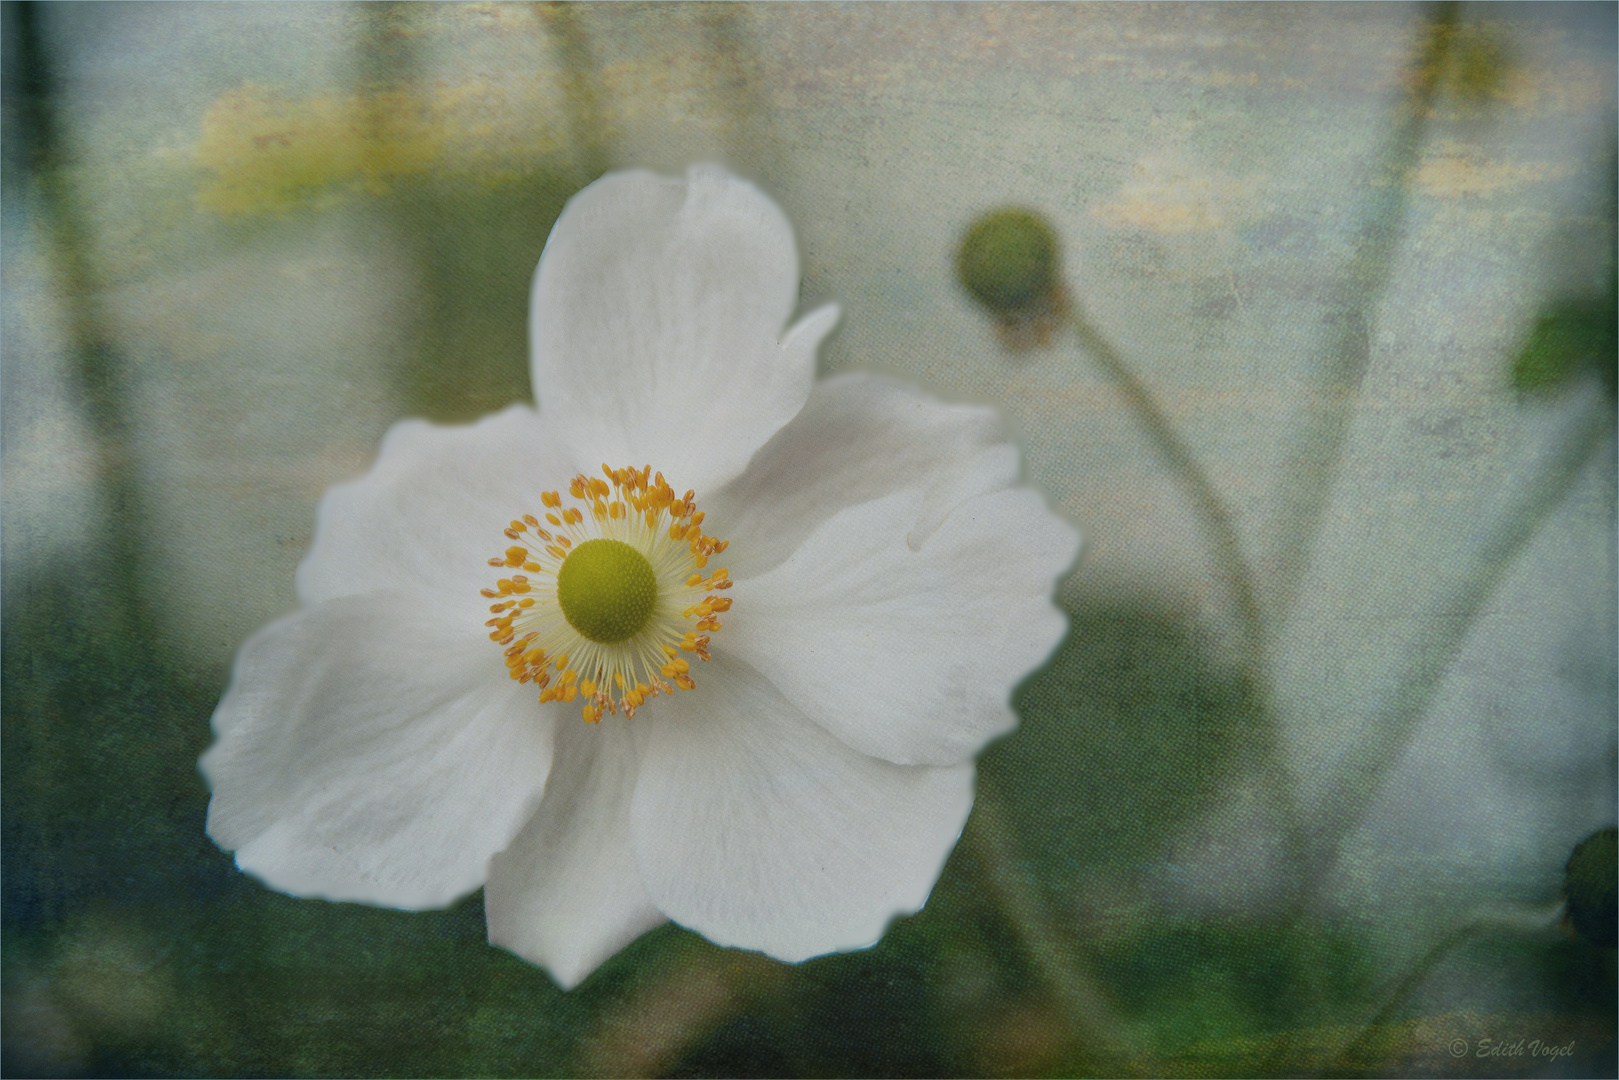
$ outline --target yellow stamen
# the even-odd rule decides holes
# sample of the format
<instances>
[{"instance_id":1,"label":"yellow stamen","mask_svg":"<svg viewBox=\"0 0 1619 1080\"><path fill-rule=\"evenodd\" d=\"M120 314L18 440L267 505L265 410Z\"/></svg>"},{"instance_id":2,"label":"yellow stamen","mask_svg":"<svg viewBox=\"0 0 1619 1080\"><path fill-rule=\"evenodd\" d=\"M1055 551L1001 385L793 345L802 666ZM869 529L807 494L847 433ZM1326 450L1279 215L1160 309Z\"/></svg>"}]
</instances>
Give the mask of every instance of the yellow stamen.
<instances>
[{"instance_id":1,"label":"yellow stamen","mask_svg":"<svg viewBox=\"0 0 1619 1080\"><path fill-rule=\"evenodd\" d=\"M733 585L725 568L707 574L707 561L728 544L704 532L705 512L698 510L692 489L679 496L663 474L646 465L615 468L603 463L600 476L575 475L562 490L541 491L539 514L521 513L500 530L512 543L488 565L512 574L479 591L489 604L488 637L502 647L504 665L511 679L535 688L541 702L582 700L581 718L592 725L608 714L629 717L658 695L695 688L689 656L708 661L710 635L721 628L715 614L731 610L732 600L714 594ZM581 561L570 573L568 609L558 587L562 565L577 555ZM632 566L649 567L656 587L648 608L646 585L625 585L647 571ZM611 555L624 549L591 543L609 539L634 550L635 555Z\"/></svg>"}]
</instances>

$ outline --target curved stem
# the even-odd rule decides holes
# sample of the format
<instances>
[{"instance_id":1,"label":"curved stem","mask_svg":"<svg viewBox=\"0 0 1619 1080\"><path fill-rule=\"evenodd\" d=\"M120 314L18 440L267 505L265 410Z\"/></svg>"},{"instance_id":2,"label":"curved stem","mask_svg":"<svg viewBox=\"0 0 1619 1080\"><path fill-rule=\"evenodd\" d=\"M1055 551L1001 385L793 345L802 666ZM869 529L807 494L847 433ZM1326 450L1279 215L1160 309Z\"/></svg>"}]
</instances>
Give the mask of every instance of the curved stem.
<instances>
[{"instance_id":1,"label":"curved stem","mask_svg":"<svg viewBox=\"0 0 1619 1080\"><path fill-rule=\"evenodd\" d=\"M1439 647L1420 650L1386 707L1367 724L1370 745L1350 756L1323 806L1330 812L1323 821L1316 865L1308 876L1316 893L1340 854L1343 843L1365 819L1376 796L1409 747L1418 724L1432 702L1484 606L1536 534L1574 484L1586 463L1613 432L1613 414L1606 401L1597 401L1574 426L1555 453L1545 478L1530 485L1503 516L1504 525L1488 540L1472 571L1437 609L1450 615L1441 626Z\"/></svg>"},{"instance_id":2,"label":"curved stem","mask_svg":"<svg viewBox=\"0 0 1619 1080\"><path fill-rule=\"evenodd\" d=\"M1190 501L1192 509L1212 545L1214 554L1231 589L1242 630L1246 662L1256 671L1263 669L1265 647L1257 595L1230 514L1201 466L1174 430L1144 384L1136 377L1112 343L1076 309L1070 318L1081 344L1113 379L1156 450Z\"/></svg>"},{"instance_id":3,"label":"curved stem","mask_svg":"<svg viewBox=\"0 0 1619 1080\"><path fill-rule=\"evenodd\" d=\"M1519 556L1572 487L1581 470L1613 430L1614 413L1605 401L1598 401L1574 427L1555 454L1546 478L1531 485L1504 517L1506 525L1489 540L1473 575L1458 587L1451 602L1438 609L1458 616L1445 622L1447 635L1437 648L1423 651L1391 699L1392 704L1367 724L1375 743L1366 752L1349 754L1344 777L1322 805L1331 813L1324 815L1313 857L1300 869L1303 885L1283 920L1284 927L1296 931L1341 856L1343 843L1364 821L1389 772L1401 760L1451 664L1460 651L1479 612ZM1288 1049L1285 1039L1261 1066L1261 1072L1274 1069Z\"/></svg>"},{"instance_id":4,"label":"curved stem","mask_svg":"<svg viewBox=\"0 0 1619 1080\"><path fill-rule=\"evenodd\" d=\"M1318 1067L1310 1070L1312 1075L1340 1075L1356 1066L1357 1060L1369 1050L1390 1020L1411 995L1431 974L1440 961L1477 934L1490 929L1503 929L1519 932L1538 932L1554 926L1563 904L1559 903L1544 911L1477 914L1471 917L1429 947L1406 974L1383 996L1383 1005L1361 1025L1360 1034Z\"/></svg>"},{"instance_id":5,"label":"curved stem","mask_svg":"<svg viewBox=\"0 0 1619 1080\"><path fill-rule=\"evenodd\" d=\"M1292 608L1316 542L1349 427L1349 421L1370 360L1374 313L1387 289L1404 224L1408 194L1407 175L1418 161L1430 113L1453 43L1460 5L1452 0L1435 4L1423 20L1423 39L1416 59L1406 73L1410 94L1396 109L1393 123L1366 188L1356 247L1330 305L1331 322L1315 400L1294 445L1298 448L1282 471L1284 482L1276 539L1272 610L1280 621Z\"/></svg>"},{"instance_id":6,"label":"curved stem","mask_svg":"<svg viewBox=\"0 0 1619 1080\"><path fill-rule=\"evenodd\" d=\"M1241 629L1245 667L1260 716L1273 717L1266 637L1257 592L1229 511L1205 472L1150 393L1109 340L1076 309L1069 316L1081 344L1114 381L1144 432L1188 499L1230 589ZM1289 859L1297 866L1305 857L1307 849L1297 785L1285 761L1274 722L1264 726L1264 766L1269 792L1274 795Z\"/></svg>"},{"instance_id":7,"label":"curved stem","mask_svg":"<svg viewBox=\"0 0 1619 1080\"><path fill-rule=\"evenodd\" d=\"M1104 1075L1161 1075L1160 1071L1124 1041L1122 1025L1108 1002L1106 993L1070 956L1073 947L1057 927L1033 880L1023 871L1003 812L992 790L981 787L963 843L972 849L983 881L994 902L1024 946L1027 957L1063 1007L1078 1041L1086 1046Z\"/></svg>"}]
</instances>

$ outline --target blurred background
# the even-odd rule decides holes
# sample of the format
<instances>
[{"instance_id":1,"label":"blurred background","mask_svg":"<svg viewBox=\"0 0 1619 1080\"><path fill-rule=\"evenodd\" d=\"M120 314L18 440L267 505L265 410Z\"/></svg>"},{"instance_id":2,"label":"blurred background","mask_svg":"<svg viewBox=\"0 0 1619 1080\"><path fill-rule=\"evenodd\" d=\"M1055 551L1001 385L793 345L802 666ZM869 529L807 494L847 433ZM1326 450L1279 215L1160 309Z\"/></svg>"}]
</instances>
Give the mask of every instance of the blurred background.
<instances>
[{"instance_id":1,"label":"blurred background","mask_svg":"<svg viewBox=\"0 0 1619 1080\"><path fill-rule=\"evenodd\" d=\"M9 1075L1615 1075L1613 842L1599 838L1582 918L1565 918L1565 868L1576 845L1616 819L1616 592L1614 382L1615 6L308 3L4 5L0 335L0 487L3 491L3 1068ZM1015 696L1023 726L983 756L978 806L928 905L870 950L790 965L716 947L673 925L646 935L571 993L485 940L481 893L444 912L413 914L281 897L241 874L202 832L208 793L194 766L236 648L253 629L296 606L292 583L324 488L366 469L387 426L406 415L461 422L527 397L527 286L551 224L568 196L606 170L637 165L675 174L706 159L748 175L782 205L800 237L804 308L835 299L846 312L821 367L891 372L947 399L994 404L1024 452L1026 475L1087 538L1079 566L1058 592L1073 634ZM1042 214L1058 236L1067 301L1036 334L1008 334L955 280L957 246L981 214L1013 204Z\"/></svg>"}]
</instances>

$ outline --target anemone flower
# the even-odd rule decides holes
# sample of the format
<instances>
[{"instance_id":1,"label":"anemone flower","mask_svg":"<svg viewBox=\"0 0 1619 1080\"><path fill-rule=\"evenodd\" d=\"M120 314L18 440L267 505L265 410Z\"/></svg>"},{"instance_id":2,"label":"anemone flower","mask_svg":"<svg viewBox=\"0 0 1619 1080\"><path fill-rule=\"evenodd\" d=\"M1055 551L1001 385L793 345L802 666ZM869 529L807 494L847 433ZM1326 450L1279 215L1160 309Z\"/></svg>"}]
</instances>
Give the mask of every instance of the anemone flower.
<instances>
[{"instance_id":1,"label":"anemone flower","mask_svg":"<svg viewBox=\"0 0 1619 1080\"><path fill-rule=\"evenodd\" d=\"M756 187L712 167L675 180L637 171L609 174L572 198L559 218L538 265L531 306L532 379L539 409L517 404L467 427L404 420L387 433L371 472L327 492L296 584L301 607L243 644L201 765L213 791L207 830L244 871L289 894L415 909L442 907L484 886L489 937L571 986L640 934L670 918L718 942L791 961L872 944L894 917L922 907L972 808L976 750L1014 726L1009 690L1047 656L1066 628L1050 593L1077 550L1077 534L1017 481L1018 459L989 410L939 403L901 384L859 373L815 381L815 351L839 315L825 306L788 325L798 294L797 252L788 221Z\"/></svg>"}]
</instances>

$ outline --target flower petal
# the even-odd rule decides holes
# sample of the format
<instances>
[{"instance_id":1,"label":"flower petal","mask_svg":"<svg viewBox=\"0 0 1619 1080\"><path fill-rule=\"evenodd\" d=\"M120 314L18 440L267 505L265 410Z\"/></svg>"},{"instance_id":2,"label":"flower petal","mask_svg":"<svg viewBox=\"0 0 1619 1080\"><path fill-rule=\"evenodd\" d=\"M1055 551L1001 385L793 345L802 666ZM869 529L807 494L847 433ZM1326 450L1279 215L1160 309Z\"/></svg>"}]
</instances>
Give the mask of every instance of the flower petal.
<instances>
[{"instance_id":1,"label":"flower petal","mask_svg":"<svg viewBox=\"0 0 1619 1080\"><path fill-rule=\"evenodd\" d=\"M788 558L817 526L842 509L904 489L920 488L924 495L922 513L911 529L911 544L920 545L954 507L969 497L1013 485L1019 473L1016 449L1007 442L993 409L942 403L905 384L869 374L850 373L819 382L802 411L759 451L744 473L714 495L700 500L716 535L734 541L724 560L736 578L760 574Z\"/></svg>"},{"instance_id":2,"label":"flower petal","mask_svg":"<svg viewBox=\"0 0 1619 1080\"><path fill-rule=\"evenodd\" d=\"M710 490L741 471L751 454L799 410L810 392L818 343L837 319L836 308L821 308L783 334L797 301L800 271L792 228L777 206L754 186L713 167L694 167L683 181L640 171L608 174L573 197L558 218L538 266L531 302L533 383L542 414L562 442L613 466L653 463L679 489Z\"/></svg>"},{"instance_id":3,"label":"flower petal","mask_svg":"<svg viewBox=\"0 0 1619 1080\"><path fill-rule=\"evenodd\" d=\"M557 758L553 776L538 811L507 850L493 858L484 900L490 941L546 968L564 989L571 989L621 948L666 919L648 897L634 865L630 836L630 803L651 726L614 717L592 726L575 717L561 720L557 735Z\"/></svg>"},{"instance_id":4,"label":"flower petal","mask_svg":"<svg viewBox=\"0 0 1619 1080\"><path fill-rule=\"evenodd\" d=\"M648 892L666 915L720 944L760 950L793 962L826 952L866 947L875 942L892 919L922 907L971 809L975 770L971 761L944 768L898 766L857 753L801 714L758 674L740 662L717 657L702 669L697 690L657 699L648 753L631 807L635 857Z\"/></svg>"},{"instance_id":5,"label":"flower petal","mask_svg":"<svg viewBox=\"0 0 1619 1080\"><path fill-rule=\"evenodd\" d=\"M249 639L237 658L231 685L213 717L217 740L200 764L213 790L207 831L222 848L236 851L240 868L285 892L416 909L443 906L484 883L489 857L506 846L539 804L552 758L552 711L538 704L532 689L505 678L498 651L473 628L464 631L414 594L390 593L337 599L273 623Z\"/></svg>"},{"instance_id":6,"label":"flower petal","mask_svg":"<svg viewBox=\"0 0 1619 1080\"><path fill-rule=\"evenodd\" d=\"M514 517L541 512L540 491L566 488L568 480L585 466L562 452L529 406L515 405L468 426L439 426L418 419L396 423L385 436L375 466L359 479L330 488L319 505L313 545L297 571L297 593L304 604L313 605L332 598L383 589L423 587L455 593L476 607L479 589L496 579L486 561L511 545L502 533Z\"/></svg>"},{"instance_id":7,"label":"flower petal","mask_svg":"<svg viewBox=\"0 0 1619 1080\"><path fill-rule=\"evenodd\" d=\"M1011 690L1026 673L1047 658L1066 630L1066 621L1051 603L1053 579L1071 565L1079 545L1076 532L1049 510L1037 492L1019 488L982 494L959 505L917 551L908 543L908 531L923 513L924 495L910 490L841 511L816 530L791 557L766 575L736 583L735 605L722 636L727 650L753 666L796 706L856 750L897 763L943 765L961 760L1016 724L1008 703Z\"/></svg>"}]
</instances>

